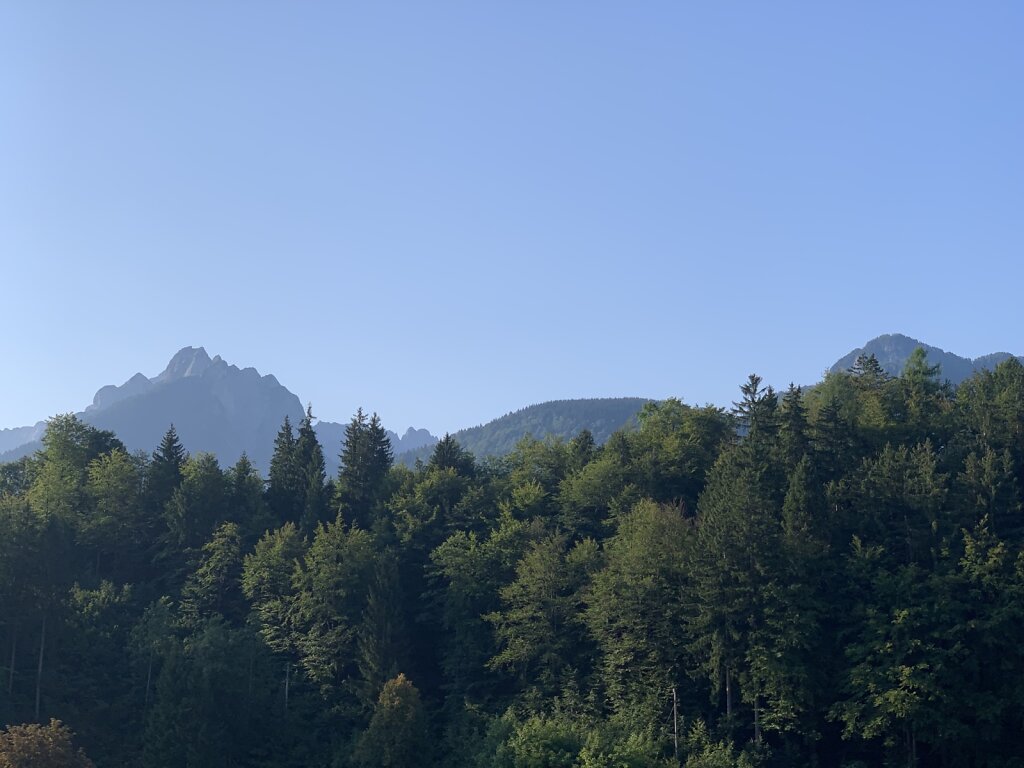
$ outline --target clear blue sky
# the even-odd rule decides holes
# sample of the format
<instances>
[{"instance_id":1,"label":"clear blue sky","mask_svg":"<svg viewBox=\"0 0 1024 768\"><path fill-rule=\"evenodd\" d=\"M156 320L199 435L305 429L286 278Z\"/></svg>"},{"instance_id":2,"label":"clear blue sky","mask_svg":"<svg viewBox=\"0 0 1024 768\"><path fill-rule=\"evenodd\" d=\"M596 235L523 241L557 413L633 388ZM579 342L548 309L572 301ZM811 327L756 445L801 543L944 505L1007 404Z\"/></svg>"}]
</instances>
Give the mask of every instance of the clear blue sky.
<instances>
[{"instance_id":1,"label":"clear blue sky","mask_svg":"<svg viewBox=\"0 0 1024 768\"><path fill-rule=\"evenodd\" d=\"M568 397L638 395L727 404L751 370L777 385L816 381L831 361L882 332L903 332L962 355L1024 350L1024 44L1024 4L1017 2L696 3L668 2L32 2L0 5L0 298L3 314L0 426L14 426L87 405L98 386L160 371L178 347L198 344L236 364L273 373L323 418L347 420L358 405L380 412L386 426L457 430L536 401Z\"/></svg>"}]
</instances>

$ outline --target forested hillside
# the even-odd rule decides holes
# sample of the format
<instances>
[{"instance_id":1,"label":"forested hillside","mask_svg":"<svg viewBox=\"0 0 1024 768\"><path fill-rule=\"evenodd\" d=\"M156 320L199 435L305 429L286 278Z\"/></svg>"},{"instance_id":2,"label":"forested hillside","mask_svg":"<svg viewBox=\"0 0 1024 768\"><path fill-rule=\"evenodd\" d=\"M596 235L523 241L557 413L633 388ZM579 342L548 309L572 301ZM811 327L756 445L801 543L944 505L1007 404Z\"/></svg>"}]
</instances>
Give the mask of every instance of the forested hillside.
<instances>
[{"instance_id":1,"label":"forested hillside","mask_svg":"<svg viewBox=\"0 0 1024 768\"><path fill-rule=\"evenodd\" d=\"M529 406L507 414L482 425L458 431L452 435L462 447L478 458L502 456L513 451L521 439L528 436L539 439L552 438L568 440L584 429L590 432L596 443L602 444L615 432L626 427L635 426L639 412L650 400L643 398L625 397L621 398L598 398L550 401ZM401 456L403 463L411 466L418 460L429 459L431 447L425 447Z\"/></svg>"},{"instance_id":2,"label":"forested hillside","mask_svg":"<svg viewBox=\"0 0 1024 768\"><path fill-rule=\"evenodd\" d=\"M128 454L117 437L68 416L51 419L39 454L0 468L0 722L65 724L0 732L0 759L38 740L71 757L57 764L98 766L194 767L219 766L434 766L519 768L833 766L1022 766L1024 707L1024 366L1012 358L950 390L920 350L895 379L868 355L805 394L793 387L780 395L751 375L730 411L669 401L644 405L637 427L613 433L602 446L586 431L566 441L523 440L507 457L479 461L449 436L414 470L396 464L380 421L359 411L348 426L339 474L326 477L323 451L309 418L280 429L266 479L244 458L224 469L211 454L185 455L172 429L150 455Z\"/></svg>"}]
</instances>

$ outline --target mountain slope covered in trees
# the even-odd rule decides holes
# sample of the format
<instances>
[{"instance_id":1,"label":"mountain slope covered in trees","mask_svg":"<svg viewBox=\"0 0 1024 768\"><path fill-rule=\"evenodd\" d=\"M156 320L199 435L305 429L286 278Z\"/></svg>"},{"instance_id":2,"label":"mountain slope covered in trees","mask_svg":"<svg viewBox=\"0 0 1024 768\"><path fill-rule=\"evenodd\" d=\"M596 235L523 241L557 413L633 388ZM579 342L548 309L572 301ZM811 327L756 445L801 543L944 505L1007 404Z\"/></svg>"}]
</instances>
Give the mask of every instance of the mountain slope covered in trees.
<instances>
[{"instance_id":1,"label":"mountain slope covered in trees","mask_svg":"<svg viewBox=\"0 0 1024 768\"><path fill-rule=\"evenodd\" d=\"M635 426L637 417L644 405L653 401L643 398L625 397L563 400L551 401L526 407L493 420L485 424L455 432L453 436L461 446L479 458L505 455L513 451L517 443L525 436L541 440L550 438L568 440L584 429L589 431L597 443L603 443L616 431L628 426ZM429 447L403 456L403 462L411 465L415 460L429 457Z\"/></svg>"},{"instance_id":2,"label":"mountain slope covered in trees","mask_svg":"<svg viewBox=\"0 0 1024 768\"><path fill-rule=\"evenodd\" d=\"M924 349L930 364L939 365L943 376L956 386L980 370L992 370L1000 363L1014 356L1009 353L999 352L986 355L973 359L963 357L923 343L910 337L900 334L886 334L873 339L863 346L850 352L835 363L830 369L832 373L845 371L855 364L858 357L874 355L884 371L891 376L899 376L910 357L918 347ZM1024 363L1024 356L1016 358Z\"/></svg>"},{"instance_id":3,"label":"mountain slope covered in trees","mask_svg":"<svg viewBox=\"0 0 1024 768\"><path fill-rule=\"evenodd\" d=\"M149 458L128 454L118 437L67 415L49 421L40 454L0 466L0 724L60 721L72 730L17 728L0 738L0 751L39 738L67 751L81 747L98 766L405 766L778 768L793 766L1019 766L1024 702L1024 496L1024 367L1014 358L974 375L953 392L922 350L912 354L899 377L890 377L875 357L861 356L847 372L832 373L807 396L795 387L780 395L751 375L731 411L667 401L644 405L635 429L615 432L601 445L586 431L565 442L522 440L508 456L482 463L449 436L415 470L397 464L380 420L359 411L346 428L341 470L329 477L311 418L282 425L273 441L266 480L245 458L224 469L211 454L186 455L176 434L168 430Z\"/></svg>"}]
</instances>

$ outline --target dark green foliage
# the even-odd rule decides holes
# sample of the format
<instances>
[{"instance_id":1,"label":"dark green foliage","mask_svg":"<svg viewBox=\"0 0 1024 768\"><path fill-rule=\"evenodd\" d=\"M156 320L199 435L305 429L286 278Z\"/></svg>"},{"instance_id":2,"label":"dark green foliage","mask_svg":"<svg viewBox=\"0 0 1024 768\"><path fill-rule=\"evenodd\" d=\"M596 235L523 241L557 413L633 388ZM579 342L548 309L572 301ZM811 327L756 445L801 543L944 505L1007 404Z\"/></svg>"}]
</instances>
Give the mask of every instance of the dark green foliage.
<instances>
[{"instance_id":1,"label":"dark green foliage","mask_svg":"<svg viewBox=\"0 0 1024 768\"><path fill-rule=\"evenodd\" d=\"M162 558L179 576L211 534L215 527L227 517L228 486L225 477L213 455L202 453L187 459L182 471L182 481L165 506L164 517L167 532Z\"/></svg>"},{"instance_id":2,"label":"dark green foliage","mask_svg":"<svg viewBox=\"0 0 1024 768\"><path fill-rule=\"evenodd\" d=\"M234 523L225 523L214 531L210 540L202 547L199 564L193 573L189 575L183 588L180 609L181 621L185 627L194 630L215 617L238 623L245 615L241 581L242 571L242 542L238 525Z\"/></svg>"},{"instance_id":3,"label":"dark green foliage","mask_svg":"<svg viewBox=\"0 0 1024 768\"><path fill-rule=\"evenodd\" d=\"M295 438L289 417L285 416L282 426L275 440L269 471L269 481L267 491L268 504L278 523L292 522L298 524L302 511L302 503L304 499L305 484L301 467L297 454Z\"/></svg>"},{"instance_id":4,"label":"dark green foliage","mask_svg":"<svg viewBox=\"0 0 1024 768\"><path fill-rule=\"evenodd\" d=\"M515 580L501 590L502 609L485 617L495 628L500 650L489 663L493 668L507 670L517 678L519 685L532 694L547 697L553 696L575 680L578 672L575 662L580 647L587 644L580 613L581 591L598 560L597 545L591 540L585 540L568 550L565 536L552 535L535 543L518 564Z\"/></svg>"},{"instance_id":5,"label":"dark green foliage","mask_svg":"<svg viewBox=\"0 0 1024 768\"><path fill-rule=\"evenodd\" d=\"M296 435L286 421L275 445L268 488L245 456L225 473L210 454L186 458L172 428L151 459L126 454L115 437L66 416L52 420L40 454L0 469L0 723L63 719L99 765L194 767L520 766L584 768L851 766L1018 767L1024 707L1024 366L1011 359L951 390L921 352L895 377L868 353L806 392L791 386L781 399L755 375L744 382L734 413L667 400L645 405L628 430L566 432L561 440L521 437L506 457L477 461L470 446L448 435L415 468L395 467L380 421L359 411L350 423L337 484L328 481L309 410ZM59 737L34 729L25 743Z\"/></svg>"},{"instance_id":6,"label":"dark green foliage","mask_svg":"<svg viewBox=\"0 0 1024 768\"><path fill-rule=\"evenodd\" d=\"M475 472L475 464L473 456L463 448L454 437L446 433L444 437L435 445L429 461L429 466L441 470L451 469L458 475L471 478Z\"/></svg>"},{"instance_id":7,"label":"dark green foliage","mask_svg":"<svg viewBox=\"0 0 1024 768\"><path fill-rule=\"evenodd\" d=\"M298 474L301 503L298 520L301 532L310 536L319 524L328 520L328 505L329 501L326 486L326 474L323 452L312 425L312 409L308 408L299 430L298 438L295 443L293 459L295 470Z\"/></svg>"},{"instance_id":8,"label":"dark green foliage","mask_svg":"<svg viewBox=\"0 0 1024 768\"><path fill-rule=\"evenodd\" d=\"M153 515L160 516L166 505L181 482L183 477L182 472L187 456L172 423L154 454L147 474L146 491L146 500Z\"/></svg>"},{"instance_id":9,"label":"dark green foliage","mask_svg":"<svg viewBox=\"0 0 1024 768\"><path fill-rule=\"evenodd\" d=\"M378 698L387 681L395 677L401 669L407 668L409 657L409 637L403 614L404 602L397 560L391 552L384 552L378 560L368 592L362 619L356 634L359 673L361 677L359 693L365 704L372 705Z\"/></svg>"},{"instance_id":10,"label":"dark green foliage","mask_svg":"<svg viewBox=\"0 0 1024 768\"><path fill-rule=\"evenodd\" d=\"M432 764L427 729L426 716L419 692L402 673L393 679L387 681L380 693L372 718L366 731L360 736L355 753L355 765L367 768L415 768Z\"/></svg>"},{"instance_id":11,"label":"dark green foliage","mask_svg":"<svg viewBox=\"0 0 1024 768\"><path fill-rule=\"evenodd\" d=\"M393 462L393 454L390 441L376 413L368 418L360 408L346 429L344 446L340 457L341 465L339 472L336 494L336 505L346 520L366 528L372 528L379 512L379 505L384 501L387 485L387 476Z\"/></svg>"},{"instance_id":12,"label":"dark green foliage","mask_svg":"<svg viewBox=\"0 0 1024 768\"><path fill-rule=\"evenodd\" d=\"M600 646L604 687L614 710L639 725L657 720L665 705L666 694L673 686L684 685L684 692L690 694L686 671L688 664L684 635L679 629L686 625L687 611L680 597L693 589L686 566L694 536L693 526L675 508L644 502L618 520L615 534L605 545L605 566L595 573L587 598L585 621Z\"/></svg>"}]
</instances>

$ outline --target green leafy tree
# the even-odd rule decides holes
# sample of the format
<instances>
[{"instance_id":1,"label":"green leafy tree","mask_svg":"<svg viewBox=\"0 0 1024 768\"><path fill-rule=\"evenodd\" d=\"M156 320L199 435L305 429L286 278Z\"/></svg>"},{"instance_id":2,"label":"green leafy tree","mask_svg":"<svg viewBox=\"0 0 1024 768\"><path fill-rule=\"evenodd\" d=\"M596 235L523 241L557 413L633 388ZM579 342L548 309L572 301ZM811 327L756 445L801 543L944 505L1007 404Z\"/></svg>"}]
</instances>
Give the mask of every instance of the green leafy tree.
<instances>
[{"instance_id":1,"label":"green leafy tree","mask_svg":"<svg viewBox=\"0 0 1024 768\"><path fill-rule=\"evenodd\" d=\"M91 755L103 763L128 763L136 757L135 730L141 723L137 716L132 694L132 675L126 663L129 643L129 629L133 620L131 587L115 587L110 581L102 581L95 590L72 585L62 607L60 624L55 626L56 642L51 656L54 682L59 681L60 691L50 691L50 700L59 697L59 712L75 724L86 739L85 745Z\"/></svg>"},{"instance_id":2,"label":"green leafy tree","mask_svg":"<svg viewBox=\"0 0 1024 768\"><path fill-rule=\"evenodd\" d=\"M488 662L498 651L492 627L483 617L496 611L502 606L500 592L515 576L517 564L535 542L547 535L543 525L538 521L525 522L505 514L496 529L482 537L473 532L454 533L431 553L431 574L434 587L430 597L443 631L440 635L441 664L450 698L461 706L462 699L487 700L496 696L496 682L488 672Z\"/></svg>"},{"instance_id":3,"label":"green leafy tree","mask_svg":"<svg viewBox=\"0 0 1024 768\"><path fill-rule=\"evenodd\" d=\"M140 618L131 629L129 647L138 667L142 670L141 677L144 681L142 685L142 704L144 713L148 711L152 700L155 675L159 673L162 663L177 648L177 639L175 635L175 618L170 599L165 596L148 605Z\"/></svg>"},{"instance_id":4,"label":"green leafy tree","mask_svg":"<svg viewBox=\"0 0 1024 768\"><path fill-rule=\"evenodd\" d=\"M419 691L402 673L386 682L380 693L370 724L359 740L355 752L355 764L367 768L413 768L430 765L431 759L426 717Z\"/></svg>"},{"instance_id":5,"label":"green leafy tree","mask_svg":"<svg viewBox=\"0 0 1024 768\"><path fill-rule=\"evenodd\" d=\"M166 553L172 558L177 554L190 554L204 543L217 525L225 519L227 512L227 483L214 455L207 453L201 453L188 459L183 468L183 480L165 507L165 519L168 532Z\"/></svg>"},{"instance_id":6,"label":"green leafy tree","mask_svg":"<svg viewBox=\"0 0 1024 768\"><path fill-rule=\"evenodd\" d=\"M265 500L264 480L244 452L237 462L226 472L228 518L239 525L244 542L251 545L267 531L276 527L276 522Z\"/></svg>"},{"instance_id":7,"label":"green leafy tree","mask_svg":"<svg viewBox=\"0 0 1024 768\"><path fill-rule=\"evenodd\" d=\"M245 555L241 582L244 595L250 601L254 622L264 642L277 656L282 666L281 683L283 710L288 713L292 669L297 660L300 636L296 627L296 573L300 568L307 547L293 523L287 523L279 529L267 532L256 545L253 552Z\"/></svg>"},{"instance_id":8,"label":"green leafy tree","mask_svg":"<svg viewBox=\"0 0 1024 768\"><path fill-rule=\"evenodd\" d=\"M506 669L514 673L524 688L546 696L554 696L574 680L586 657L587 643L581 615L582 591L598 561L597 545L591 540L586 540L569 549L566 536L555 534L539 541L529 550L516 567L516 579L501 590L502 609L485 617L494 627L501 649L489 664L496 669Z\"/></svg>"},{"instance_id":9,"label":"green leafy tree","mask_svg":"<svg viewBox=\"0 0 1024 768\"><path fill-rule=\"evenodd\" d=\"M241 536L238 525L234 523L225 523L215 530L210 540L202 546L199 564L186 580L183 588L180 611L183 624L194 631L215 616L219 616L230 623L239 623L245 614L241 583L243 561Z\"/></svg>"},{"instance_id":10,"label":"green leafy tree","mask_svg":"<svg viewBox=\"0 0 1024 768\"><path fill-rule=\"evenodd\" d=\"M122 450L116 449L95 459L89 464L86 490L91 510L83 522L78 539L87 547L96 552L96 577L105 574L114 577L124 577L131 574L136 564L136 554L144 547L148 531L142 508L142 474L137 463Z\"/></svg>"},{"instance_id":11,"label":"green leafy tree","mask_svg":"<svg viewBox=\"0 0 1024 768\"><path fill-rule=\"evenodd\" d=\"M923 348L918 347L909 357L899 380L901 395L900 421L904 423L906 431L916 436L918 441L925 437L941 444L946 441L948 429L947 416L951 408L952 393L948 385L940 381L940 366L927 364L927 354Z\"/></svg>"},{"instance_id":12,"label":"green leafy tree","mask_svg":"<svg viewBox=\"0 0 1024 768\"><path fill-rule=\"evenodd\" d=\"M345 681L356 674L355 653L356 632L361 619L376 558L370 534L358 528L346 529L340 520L319 528L305 556L302 569L296 570L293 626L297 629L296 642L303 670L328 698L335 701L346 698Z\"/></svg>"},{"instance_id":13,"label":"green leafy tree","mask_svg":"<svg viewBox=\"0 0 1024 768\"><path fill-rule=\"evenodd\" d=\"M21 698L16 686L24 659L30 652L30 634L37 622L44 583L43 535L45 523L31 511L25 499L8 495L0 495L0 609L0 629L3 633L6 665L4 680L0 681L6 694L0 705L0 714L6 722L15 720L15 701Z\"/></svg>"},{"instance_id":14,"label":"green leafy tree","mask_svg":"<svg viewBox=\"0 0 1024 768\"><path fill-rule=\"evenodd\" d=\"M615 535L606 543L603 567L595 573L587 596L586 621L601 650L601 681L616 712L627 713L635 730L660 721L669 693L677 686L685 686L684 693L690 694L687 671L690 667L683 628L688 611L686 596L692 587L686 566L693 537L692 527L675 508L642 501L629 513L619 518Z\"/></svg>"},{"instance_id":15,"label":"green leafy tree","mask_svg":"<svg viewBox=\"0 0 1024 768\"><path fill-rule=\"evenodd\" d=\"M734 423L722 410L712 407L692 408L671 397L663 402L646 404L641 412L639 432L631 436L630 467L633 480L646 496L656 501L679 505L692 514L708 473L723 446L732 440ZM751 403L749 419L763 420L761 414L768 407L763 403ZM775 398L770 388L757 396Z\"/></svg>"},{"instance_id":16,"label":"green leafy tree","mask_svg":"<svg viewBox=\"0 0 1024 768\"><path fill-rule=\"evenodd\" d=\"M0 732L0 768L93 768L93 764L81 749L75 749L73 742L73 732L58 720L52 719L47 725L34 724L20 725L12 725Z\"/></svg>"}]
</instances>

